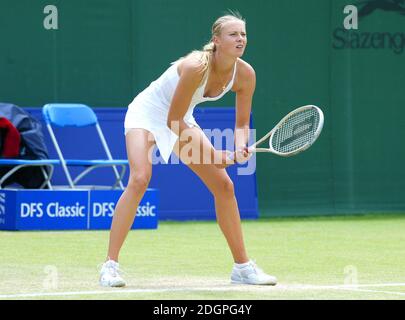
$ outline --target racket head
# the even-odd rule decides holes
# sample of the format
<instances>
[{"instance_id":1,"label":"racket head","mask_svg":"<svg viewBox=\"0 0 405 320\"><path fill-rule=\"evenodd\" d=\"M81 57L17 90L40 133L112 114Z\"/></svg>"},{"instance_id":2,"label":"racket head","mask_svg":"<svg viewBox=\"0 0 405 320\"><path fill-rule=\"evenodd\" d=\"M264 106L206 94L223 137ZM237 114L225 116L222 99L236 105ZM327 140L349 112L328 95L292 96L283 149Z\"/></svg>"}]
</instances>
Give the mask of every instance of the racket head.
<instances>
[{"instance_id":1,"label":"racket head","mask_svg":"<svg viewBox=\"0 0 405 320\"><path fill-rule=\"evenodd\" d=\"M288 157L301 152L309 148L318 138L322 130L324 122L324 116L322 111L319 107L312 105L305 105L294 110L284 117L274 128L269 140L269 147L272 152L280 156Z\"/></svg>"}]
</instances>

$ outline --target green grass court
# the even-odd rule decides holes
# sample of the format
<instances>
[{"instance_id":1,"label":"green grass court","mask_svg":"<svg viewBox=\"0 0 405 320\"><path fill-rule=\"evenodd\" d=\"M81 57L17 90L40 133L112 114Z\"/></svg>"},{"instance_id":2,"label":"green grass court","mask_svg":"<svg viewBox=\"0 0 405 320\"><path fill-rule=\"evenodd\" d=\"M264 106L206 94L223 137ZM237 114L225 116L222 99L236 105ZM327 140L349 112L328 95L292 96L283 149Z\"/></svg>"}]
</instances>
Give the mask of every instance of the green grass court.
<instances>
[{"instance_id":1,"label":"green grass court","mask_svg":"<svg viewBox=\"0 0 405 320\"><path fill-rule=\"evenodd\" d=\"M232 259L220 230L215 222L161 222L157 231L137 230L130 232L121 253L120 262L128 286L120 289L99 287L98 282L98 267L104 258L108 241L108 231L46 232L0 232L0 299L222 299L405 299L405 257L404 253L405 233L405 215L367 215L365 216L285 218L262 219L255 221L242 221L249 254L265 271L278 277L279 283L276 287L231 285L229 281Z\"/></svg>"}]
</instances>

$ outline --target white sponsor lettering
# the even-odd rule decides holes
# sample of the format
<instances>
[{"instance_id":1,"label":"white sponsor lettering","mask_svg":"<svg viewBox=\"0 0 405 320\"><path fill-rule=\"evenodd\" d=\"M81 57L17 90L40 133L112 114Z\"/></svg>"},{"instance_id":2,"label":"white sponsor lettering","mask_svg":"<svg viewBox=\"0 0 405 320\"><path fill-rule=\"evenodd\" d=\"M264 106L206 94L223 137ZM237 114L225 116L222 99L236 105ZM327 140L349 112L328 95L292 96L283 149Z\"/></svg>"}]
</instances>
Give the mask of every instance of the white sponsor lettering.
<instances>
[{"instance_id":1,"label":"white sponsor lettering","mask_svg":"<svg viewBox=\"0 0 405 320\"><path fill-rule=\"evenodd\" d=\"M156 206L152 205L148 202L146 202L146 205L140 206L138 206L137 211L137 216L142 217L150 216L155 218L156 214L155 212Z\"/></svg>"},{"instance_id":2,"label":"white sponsor lettering","mask_svg":"<svg viewBox=\"0 0 405 320\"><path fill-rule=\"evenodd\" d=\"M96 202L94 203L93 204L93 212L92 210L93 217L97 218L106 217L113 217L114 214L115 204L114 202L104 202L100 203ZM156 215L156 207L155 205L151 205L149 201L144 205L138 206L137 211L137 216L140 217L155 217Z\"/></svg>"},{"instance_id":3,"label":"white sponsor lettering","mask_svg":"<svg viewBox=\"0 0 405 320\"><path fill-rule=\"evenodd\" d=\"M20 210L20 217L23 218L31 218L35 217L40 218L42 217L44 213L42 207L43 207L43 203L21 203Z\"/></svg>"},{"instance_id":4,"label":"white sponsor lettering","mask_svg":"<svg viewBox=\"0 0 405 320\"><path fill-rule=\"evenodd\" d=\"M73 205L62 205L58 202L52 202L48 204L40 203L20 203L20 218L42 218L45 214L51 218L61 218L86 217L86 207L77 202ZM115 202L100 202L93 203L92 211L93 217L97 218L104 217L114 217ZM151 204L150 202L146 202L146 204L138 206L137 211L137 217L156 217L156 206Z\"/></svg>"},{"instance_id":5,"label":"white sponsor lettering","mask_svg":"<svg viewBox=\"0 0 405 320\"><path fill-rule=\"evenodd\" d=\"M112 217L114 213L115 202L105 202L99 203L95 202L94 204L93 202L93 217Z\"/></svg>"},{"instance_id":6,"label":"white sponsor lettering","mask_svg":"<svg viewBox=\"0 0 405 320\"><path fill-rule=\"evenodd\" d=\"M47 212L48 216L52 218L59 217L85 217L85 206L81 206L78 202L73 206L63 206L61 205L57 202L53 203L50 203L47 207Z\"/></svg>"},{"instance_id":7,"label":"white sponsor lettering","mask_svg":"<svg viewBox=\"0 0 405 320\"><path fill-rule=\"evenodd\" d=\"M45 212L50 218L56 218L61 217L65 218L74 217L85 217L86 206L81 206L77 201L74 205L68 206L62 205L58 202L51 202L44 209L44 203L21 203L20 210L20 218L42 218Z\"/></svg>"},{"instance_id":8,"label":"white sponsor lettering","mask_svg":"<svg viewBox=\"0 0 405 320\"><path fill-rule=\"evenodd\" d=\"M5 193L0 193L0 215L5 215L5 211L6 197Z\"/></svg>"}]
</instances>

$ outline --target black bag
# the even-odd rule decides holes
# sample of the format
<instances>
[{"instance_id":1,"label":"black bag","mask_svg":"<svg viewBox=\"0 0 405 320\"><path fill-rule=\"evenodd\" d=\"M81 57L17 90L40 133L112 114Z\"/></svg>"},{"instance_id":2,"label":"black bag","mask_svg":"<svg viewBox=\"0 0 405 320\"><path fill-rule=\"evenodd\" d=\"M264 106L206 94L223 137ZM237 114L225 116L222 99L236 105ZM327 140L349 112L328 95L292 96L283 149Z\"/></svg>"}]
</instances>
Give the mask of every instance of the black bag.
<instances>
[{"instance_id":1,"label":"black bag","mask_svg":"<svg viewBox=\"0 0 405 320\"><path fill-rule=\"evenodd\" d=\"M0 117L4 117L10 121L19 131L21 139L20 150L18 159L27 159L31 160L48 159L48 151L44 139L41 123L21 108L12 104L0 103ZM31 189L39 188L43 183L45 179L42 172L41 167L35 166L20 169L4 182L3 186L17 183L24 187L24 188ZM9 171L12 167L4 167L3 165L0 169L0 177Z\"/></svg>"}]
</instances>

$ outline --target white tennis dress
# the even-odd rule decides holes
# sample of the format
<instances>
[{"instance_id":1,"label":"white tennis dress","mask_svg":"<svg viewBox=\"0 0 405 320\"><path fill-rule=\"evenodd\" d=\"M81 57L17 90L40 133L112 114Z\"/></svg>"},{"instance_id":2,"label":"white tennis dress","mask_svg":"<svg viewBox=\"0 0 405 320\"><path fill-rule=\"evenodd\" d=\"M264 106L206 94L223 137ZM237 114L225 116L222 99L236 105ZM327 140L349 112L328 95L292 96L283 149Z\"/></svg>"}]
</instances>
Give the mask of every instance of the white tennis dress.
<instances>
[{"instance_id":1,"label":"white tennis dress","mask_svg":"<svg viewBox=\"0 0 405 320\"><path fill-rule=\"evenodd\" d=\"M178 137L167 125L168 113L173 96L179 80L179 76L177 71L178 61L172 65L156 80L151 83L147 88L137 95L128 107L125 118L124 126L125 128L125 135L130 129L137 128L145 129L153 134L158 148L164 161L168 163L171 154ZM222 97L232 88L236 72L236 62L235 64L232 78L221 95L214 97L204 97L205 88L207 83L207 77L202 85L196 90L193 96L189 107L184 117L185 122L189 127L198 126L193 116L193 110L197 104L207 101L215 101Z\"/></svg>"}]
</instances>

